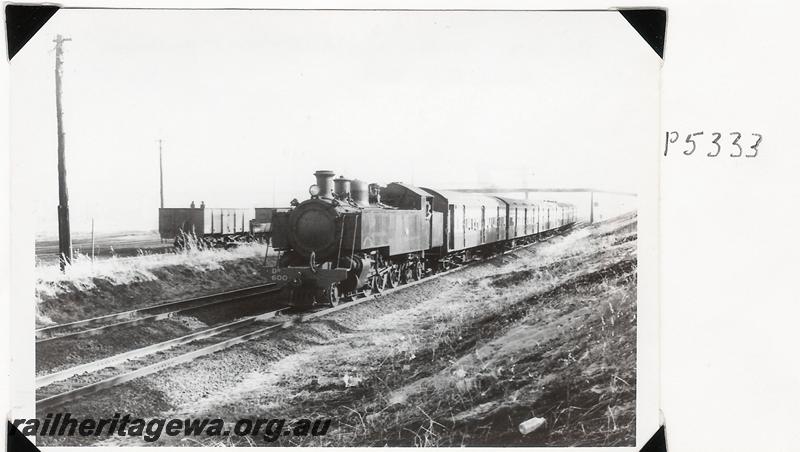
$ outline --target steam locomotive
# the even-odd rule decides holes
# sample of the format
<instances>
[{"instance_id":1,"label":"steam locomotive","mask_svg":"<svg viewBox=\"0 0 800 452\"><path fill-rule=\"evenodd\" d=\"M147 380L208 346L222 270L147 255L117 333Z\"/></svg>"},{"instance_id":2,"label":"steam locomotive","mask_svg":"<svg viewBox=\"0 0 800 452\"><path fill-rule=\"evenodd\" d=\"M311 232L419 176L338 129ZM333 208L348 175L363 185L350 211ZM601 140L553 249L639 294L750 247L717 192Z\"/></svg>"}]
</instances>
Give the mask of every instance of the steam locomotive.
<instances>
[{"instance_id":1,"label":"steam locomotive","mask_svg":"<svg viewBox=\"0 0 800 452\"><path fill-rule=\"evenodd\" d=\"M273 213L272 247L281 253L275 267L268 269L269 278L282 288L290 305L301 308L324 304L337 305L342 298L361 292L380 292L423 277L428 273L445 270L481 255L489 255L567 228L576 222L575 206L549 201L531 201L418 187L396 182L384 187L342 177L335 179L333 171L321 170L314 173L317 182L309 188L310 199L300 202L293 200L291 209Z\"/></svg>"}]
</instances>

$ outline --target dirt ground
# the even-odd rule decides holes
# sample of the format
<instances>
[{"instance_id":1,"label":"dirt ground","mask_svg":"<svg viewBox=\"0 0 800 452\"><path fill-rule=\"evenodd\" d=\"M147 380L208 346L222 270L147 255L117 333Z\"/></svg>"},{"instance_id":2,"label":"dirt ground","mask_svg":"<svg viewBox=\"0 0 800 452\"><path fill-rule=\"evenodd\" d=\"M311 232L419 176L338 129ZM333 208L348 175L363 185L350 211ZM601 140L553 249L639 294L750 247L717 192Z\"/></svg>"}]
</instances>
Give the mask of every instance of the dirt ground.
<instances>
[{"instance_id":1,"label":"dirt ground","mask_svg":"<svg viewBox=\"0 0 800 452\"><path fill-rule=\"evenodd\" d=\"M301 438L286 436L268 444L259 437L161 437L159 445L208 445L467 446L488 445L539 446L631 446L635 444L636 330L636 216L631 215L571 231L523 250L476 265L290 329L106 391L67 407L73 416L124 413L145 417L220 417L231 422L243 418L333 418L333 422L326 436ZM532 434L522 435L517 426L532 417L543 417L547 423ZM88 438L79 443L100 441L115 445L144 445L137 438ZM67 445L50 437L44 443Z\"/></svg>"},{"instance_id":2,"label":"dirt ground","mask_svg":"<svg viewBox=\"0 0 800 452\"><path fill-rule=\"evenodd\" d=\"M37 376L49 374L79 365L110 357L135 349L141 348L203 330L250 316L257 315L282 307L279 298L271 294L255 298L229 302L223 305L210 308L198 308L185 315L178 315L151 323L121 326L107 329L93 336L64 338L36 344L36 368Z\"/></svg>"}]
</instances>

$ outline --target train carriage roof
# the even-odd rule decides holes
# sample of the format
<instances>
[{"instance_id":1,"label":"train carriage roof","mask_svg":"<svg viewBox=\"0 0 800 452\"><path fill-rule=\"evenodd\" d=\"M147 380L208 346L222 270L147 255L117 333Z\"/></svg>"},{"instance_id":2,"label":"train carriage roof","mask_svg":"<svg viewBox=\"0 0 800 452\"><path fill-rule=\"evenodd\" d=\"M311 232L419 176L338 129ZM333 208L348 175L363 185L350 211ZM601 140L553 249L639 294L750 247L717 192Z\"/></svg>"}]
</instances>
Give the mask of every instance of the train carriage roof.
<instances>
[{"instance_id":1,"label":"train carriage roof","mask_svg":"<svg viewBox=\"0 0 800 452\"><path fill-rule=\"evenodd\" d=\"M534 201L503 197L499 196L495 196L495 197L513 207L521 208L530 207L535 207L539 206L540 202Z\"/></svg>"},{"instance_id":2,"label":"train carriage roof","mask_svg":"<svg viewBox=\"0 0 800 452\"><path fill-rule=\"evenodd\" d=\"M536 204L532 202L524 200L525 199L508 198L504 196L493 196L496 198L512 207L522 207L535 206Z\"/></svg>"},{"instance_id":3,"label":"train carriage roof","mask_svg":"<svg viewBox=\"0 0 800 452\"><path fill-rule=\"evenodd\" d=\"M422 197L426 197L431 196L428 192L418 187L403 183L404 182L394 182L387 184L386 188L384 188L384 192L392 189L392 186L400 187L417 195Z\"/></svg>"},{"instance_id":4,"label":"train carriage roof","mask_svg":"<svg viewBox=\"0 0 800 452\"><path fill-rule=\"evenodd\" d=\"M501 206L505 207L505 204L495 197L474 193L457 192L453 191L433 189L422 187L422 190L429 192L434 196L442 198L446 200L448 204L460 204L470 206Z\"/></svg>"},{"instance_id":5,"label":"train carriage roof","mask_svg":"<svg viewBox=\"0 0 800 452\"><path fill-rule=\"evenodd\" d=\"M426 198L432 195L417 187L399 182L393 182L388 184L381 191L382 202L393 207L401 209L422 209Z\"/></svg>"}]
</instances>

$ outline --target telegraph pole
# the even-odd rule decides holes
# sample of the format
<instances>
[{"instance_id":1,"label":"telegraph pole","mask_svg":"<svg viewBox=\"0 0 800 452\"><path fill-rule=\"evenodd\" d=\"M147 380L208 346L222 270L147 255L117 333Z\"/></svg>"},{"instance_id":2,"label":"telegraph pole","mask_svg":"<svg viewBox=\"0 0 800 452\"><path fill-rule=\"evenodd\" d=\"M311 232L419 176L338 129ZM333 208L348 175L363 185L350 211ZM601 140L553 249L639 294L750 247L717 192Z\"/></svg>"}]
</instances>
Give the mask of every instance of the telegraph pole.
<instances>
[{"instance_id":1,"label":"telegraph pole","mask_svg":"<svg viewBox=\"0 0 800 452\"><path fill-rule=\"evenodd\" d=\"M590 192L590 219L589 223L593 225L594 213L594 191Z\"/></svg>"},{"instance_id":2,"label":"telegraph pole","mask_svg":"<svg viewBox=\"0 0 800 452\"><path fill-rule=\"evenodd\" d=\"M92 216L91 225L91 260L93 264L95 257L95 250L94 229L94 219Z\"/></svg>"},{"instance_id":3,"label":"telegraph pole","mask_svg":"<svg viewBox=\"0 0 800 452\"><path fill-rule=\"evenodd\" d=\"M68 195L66 179L65 151L62 103L62 75L63 53L62 44L67 41L71 41L71 38L64 38L59 33L54 40L56 44L56 55L55 70L56 92L57 125L58 139L58 170L59 192L58 218L59 234L60 267L63 272L67 265L71 263L72 259L72 245L70 231L68 200Z\"/></svg>"},{"instance_id":4,"label":"telegraph pole","mask_svg":"<svg viewBox=\"0 0 800 452\"><path fill-rule=\"evenodd\" d=\"M159 147L159 159L160 181L160 206L163 210L164 206L164 195L163 172L163 166L162 147L163 139L158 139Z\"/></svg>"}]
</instances>

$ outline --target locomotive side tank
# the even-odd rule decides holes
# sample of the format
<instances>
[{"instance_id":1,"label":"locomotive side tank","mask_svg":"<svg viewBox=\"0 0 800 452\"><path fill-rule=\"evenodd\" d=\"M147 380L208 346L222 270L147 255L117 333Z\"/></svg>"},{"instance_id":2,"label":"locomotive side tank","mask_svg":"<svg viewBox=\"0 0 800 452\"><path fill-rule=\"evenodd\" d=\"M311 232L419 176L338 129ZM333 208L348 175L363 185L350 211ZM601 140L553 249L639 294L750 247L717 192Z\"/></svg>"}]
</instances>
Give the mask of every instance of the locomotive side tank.
<instances>
[{"instance_id":1,"label":"locomotive side tank","mask_svg":"<svg viewBox=\"0 0 800 452\"><path fill-rule=\"evenodd\" d=\"M381 190L381 206L372 206L362 211L361 235L359 242L361 250L384 249L387 256L395 256L425 251L431 247L431 222L432 218L429 214L431 195L415 187L399 183L389 183L385 189Z\"/></svg>"}]
</instances>

